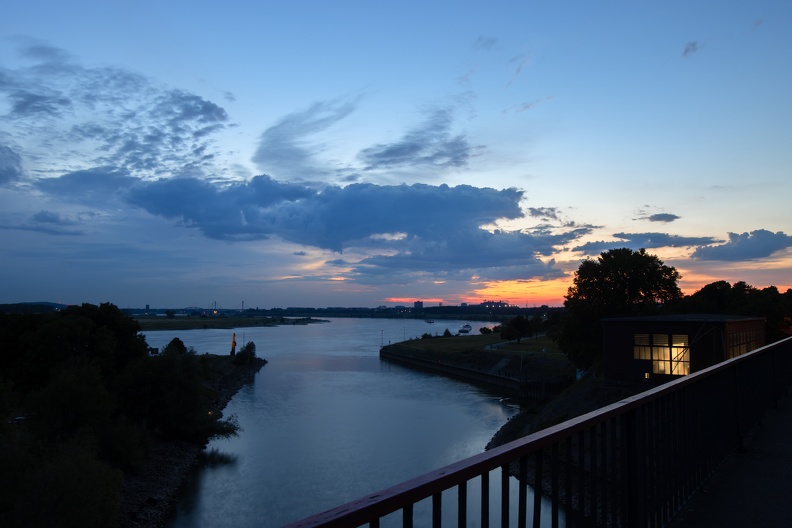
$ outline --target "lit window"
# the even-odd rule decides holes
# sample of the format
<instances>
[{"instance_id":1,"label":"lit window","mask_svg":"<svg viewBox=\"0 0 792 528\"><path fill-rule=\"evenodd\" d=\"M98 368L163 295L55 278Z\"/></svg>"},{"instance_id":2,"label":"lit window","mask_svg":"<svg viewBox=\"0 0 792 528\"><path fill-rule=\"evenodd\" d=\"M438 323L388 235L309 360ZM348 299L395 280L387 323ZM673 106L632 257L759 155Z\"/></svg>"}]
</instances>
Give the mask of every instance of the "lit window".
<instances>
[{"instance_id":1,"label":"lit window","mask_svg":"<svg viewBox=\"0 0 792 528\"><path fill-rule=\"evenodd\" d=\"M690 354L687 335L675 334L634 334L634 359L651 361L653 373L679 376L690 374Z\"/></svg>"}]
</instances>

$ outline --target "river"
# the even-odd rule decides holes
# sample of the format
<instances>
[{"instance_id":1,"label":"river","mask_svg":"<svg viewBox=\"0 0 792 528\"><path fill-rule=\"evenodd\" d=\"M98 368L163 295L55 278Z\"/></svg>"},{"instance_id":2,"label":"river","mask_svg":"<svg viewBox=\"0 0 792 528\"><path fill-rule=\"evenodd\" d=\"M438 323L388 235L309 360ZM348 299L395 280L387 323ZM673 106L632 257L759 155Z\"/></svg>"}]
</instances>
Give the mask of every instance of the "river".
<instances>
[{"instance_id":1,"label":"river","mask_svg":"<svg viewBox=\"0 0 792 528\"><path fill-rule=\"evenodd\" d=\"M475 330L494 324L471 321L439 321L432 324L412 319L338 319L319 324L235 329L238 346L249 340L256 344L257 355L269 361L256 376L254 383L239 391L224 411L225 416L236 415L243 432L233 439L212 441L207 447L228 456L229 462L200 468L186 488L168 528L221 527L276 527L336 506L483 451L493 434L520 409L496 395L462 382L380 361L378 354L381 345L419 337L424 333L441 334L447 327L452 333L468 322ZM202 330L144 332L149 345L162 348L175 336L200 353L225 354L230 350L231 330L206 329ZM416 507L416 527L427 513L420 505ZM382 526L391 525L395 519L386 519ZM450 504L444 510L456 511ZM477 496L471 487L470 497Z\"/></svg>"}]
</instances>

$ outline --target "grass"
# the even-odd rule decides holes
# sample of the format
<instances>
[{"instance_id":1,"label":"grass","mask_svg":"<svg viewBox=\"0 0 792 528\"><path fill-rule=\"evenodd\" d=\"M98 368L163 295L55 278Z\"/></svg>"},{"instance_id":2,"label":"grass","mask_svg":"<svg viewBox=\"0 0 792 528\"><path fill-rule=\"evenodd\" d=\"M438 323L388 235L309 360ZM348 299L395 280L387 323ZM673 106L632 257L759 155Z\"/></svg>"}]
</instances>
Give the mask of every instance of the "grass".
<instances>
[{"instance_id":1,"label":"grass","mask_svg":"<svg viewBox=\"0 0 792 528\"><path fill-rule=\"evenodd\" d=\"M523 372L530 379L546 379L571 373L572 367L566 356L555 348L552 340L544 336L533 338L523 338L520 343L504 341L498 334L443 337L435 337L427 339L417 339L396 343L397 347L410 349L418 357L452 364L476 370L487 370L508 371L513 374Z\"/></svg>"}]
</instances>

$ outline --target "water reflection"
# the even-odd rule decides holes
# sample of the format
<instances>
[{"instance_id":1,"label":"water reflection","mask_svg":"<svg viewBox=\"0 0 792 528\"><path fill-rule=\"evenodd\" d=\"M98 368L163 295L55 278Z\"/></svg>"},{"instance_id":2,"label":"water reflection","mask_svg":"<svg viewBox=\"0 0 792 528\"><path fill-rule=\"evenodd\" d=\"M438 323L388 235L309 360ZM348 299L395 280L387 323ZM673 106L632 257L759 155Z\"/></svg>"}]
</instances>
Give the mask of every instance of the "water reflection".
<instances>
[{"instance_id":1,"label":"water reflection","mask_svg":"<svg viewBox=\"0 0 792 528\"><path fill-rule=\"evenodd\" d=\"M327 324L291 327L236 329L238 341L254 340L258 354L269 361L250 386L243 387L224 412L236 414L244 431L239 437L211 442L209 447L236 459L236 463L207 466L197 472L178 508L170 527L280 526L400 482L480 452L498 428L519 410L497 396L452 379L400 367L378 360L379 342L419 336L425 331L441 333L447 327L453 330L468 321L452 321L431 325L422 321L402 320L336 319ZM227 353L231 330L196 330L179 333L178 337L199 352ZM152 346L161 346L176 336L171 332L148 332L147 339ZM488 323L472 323L475 330Z\"/></svg>"}]
</instances>

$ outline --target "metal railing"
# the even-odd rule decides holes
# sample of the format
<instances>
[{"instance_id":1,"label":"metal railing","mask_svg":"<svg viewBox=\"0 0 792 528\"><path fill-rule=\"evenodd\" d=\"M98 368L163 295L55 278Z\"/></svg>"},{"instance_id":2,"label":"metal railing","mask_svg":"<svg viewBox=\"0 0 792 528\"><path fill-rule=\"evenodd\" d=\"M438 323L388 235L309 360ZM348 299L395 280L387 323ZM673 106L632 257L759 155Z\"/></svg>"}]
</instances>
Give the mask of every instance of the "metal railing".
<instances>
[{"instance_id":1,"label":"metal railing","mask_svg":"<svg viewBox=\"0 0 792 528\"><path fill-rule=\"evenodd\" d=\"M517 526L560 526L658 527L666 525L726 457L741 448L745 435L786 391L792 369L792 337L709 368L373 494L289 525L293 528L313 526L380 526L381 518L392 522L393 512L401 512L401 526L410 527L415 521L416 505L427 503L432 526L441 526L453 514L451 525L508 526L516 520ZM474 486L479 497L472 501L467 491ZM448 509L444 513L444 501L455 505Z\"/></svg>"}]
</instances>

